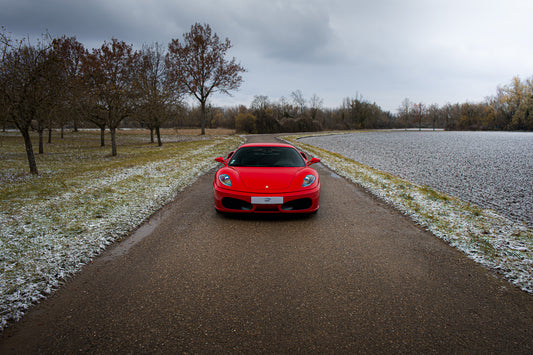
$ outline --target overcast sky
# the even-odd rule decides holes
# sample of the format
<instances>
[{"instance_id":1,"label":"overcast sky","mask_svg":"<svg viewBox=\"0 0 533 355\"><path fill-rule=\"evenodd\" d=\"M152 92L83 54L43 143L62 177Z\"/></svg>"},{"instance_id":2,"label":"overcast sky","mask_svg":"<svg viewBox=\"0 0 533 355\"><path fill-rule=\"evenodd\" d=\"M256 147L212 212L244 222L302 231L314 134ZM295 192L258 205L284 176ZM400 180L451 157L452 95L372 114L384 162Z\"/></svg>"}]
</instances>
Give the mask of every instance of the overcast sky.
<instances>
[{"instance_id":1,"label":"overcast sky","mask_svg":"<svg viewBox=\"0 0 533 355\"><path fill-rule=\"evenodd\" d=\"M219 36L229 38L233 46L230 53L247 69L242 87L230 97L220 95L212 97L212 102L218 105L250 104L255 95L266 95L273 101L289 97L292 91L301 90L306 100L315 94L322 98L326 107L339 107L344 98L359 96L395 113L403 100L442 105L448 102L477 102L496 93L497 85L507 85L516 74L523 80L533 77L533 0L285 0L281 1L253 0L0 0L0 24L16 36L29 36L35 38L47 30L54 36L74 36L89 48L101 46L106 39L117 38L140 48L143 43L159 42L166 45L172 38L181 38L195 22L208 23Z\"/></svg>"}]
</instances>

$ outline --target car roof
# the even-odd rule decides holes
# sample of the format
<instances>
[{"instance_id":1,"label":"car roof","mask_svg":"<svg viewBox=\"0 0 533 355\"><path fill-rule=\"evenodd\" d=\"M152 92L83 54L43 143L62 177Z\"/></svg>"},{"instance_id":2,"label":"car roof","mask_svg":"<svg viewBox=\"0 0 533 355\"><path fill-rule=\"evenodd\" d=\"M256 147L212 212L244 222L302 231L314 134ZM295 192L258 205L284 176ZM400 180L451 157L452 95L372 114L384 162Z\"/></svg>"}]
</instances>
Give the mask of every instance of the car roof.
<instances>
[{"instance_id":1,"label":"car roof","mask_svg":"<svg viewBox=\"0 0 533 355\"><path fill-rule=\"evenodd\" d=\"M295 147L289 144L281 143L245 143L238 147L238 148L247 147L284 147L291 148L295 149Z\"/></svg>"}]
</instances>

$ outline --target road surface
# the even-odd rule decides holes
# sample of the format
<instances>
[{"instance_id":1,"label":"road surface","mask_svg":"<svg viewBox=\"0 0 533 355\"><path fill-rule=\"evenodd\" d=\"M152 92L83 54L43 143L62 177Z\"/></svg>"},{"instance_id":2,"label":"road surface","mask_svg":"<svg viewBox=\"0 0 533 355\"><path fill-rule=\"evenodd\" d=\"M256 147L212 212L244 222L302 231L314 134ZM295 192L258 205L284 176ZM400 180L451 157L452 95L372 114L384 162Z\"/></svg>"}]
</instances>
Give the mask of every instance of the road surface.
<instances>
[{"instance_id":1,"label":"road surface","mask_svg":"<svg viewBox=\"0 0 533 355\"><path fill-rule=\"evenodd\" d=\"M21 321L5 330L1 335L0 353L148 353L392 353L533 353L533 297L517 289L424 230L393 209L319 164L315 165L321 176L322 187L321 208L315 216L224 216L216 213L213 206L211 185L214 171L202 177L130 238L111 248L73 277L51 297L33 308ZM272 140L272 136L254 136L249 141Z\"/></svg>"}]
</instances>

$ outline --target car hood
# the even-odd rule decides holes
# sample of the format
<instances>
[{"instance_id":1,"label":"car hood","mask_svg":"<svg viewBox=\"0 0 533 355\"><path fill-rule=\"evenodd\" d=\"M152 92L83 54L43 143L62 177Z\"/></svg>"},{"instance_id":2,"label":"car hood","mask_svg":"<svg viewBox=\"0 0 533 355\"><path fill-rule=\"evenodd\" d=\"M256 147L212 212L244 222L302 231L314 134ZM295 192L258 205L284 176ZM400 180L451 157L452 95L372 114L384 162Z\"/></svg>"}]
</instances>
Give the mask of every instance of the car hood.
<instances>
[{"instance_id":1,"label":"car hood","mask_svg":"<svg viewBox=\"0 0 533 355\"><path fill-rule=\"evenodd\" d=\"M253 192L267 193L268 192L285 191L290 187L297 173L304 168L300 167L292 168L285 167L263 168L240 167L235 169L238 174L243 185L248 191Z\"/></svg>"}]
</instances>

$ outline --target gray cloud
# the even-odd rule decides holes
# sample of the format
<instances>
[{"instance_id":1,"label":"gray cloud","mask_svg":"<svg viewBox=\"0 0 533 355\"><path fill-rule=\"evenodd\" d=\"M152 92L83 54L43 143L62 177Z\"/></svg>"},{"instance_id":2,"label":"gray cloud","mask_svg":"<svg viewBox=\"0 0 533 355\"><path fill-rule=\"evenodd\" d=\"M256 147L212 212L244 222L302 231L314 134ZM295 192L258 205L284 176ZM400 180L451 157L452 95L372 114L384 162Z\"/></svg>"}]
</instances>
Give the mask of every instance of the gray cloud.
<instances>
[{"instance_id":1,"label":"gray cloud","mask_svg":"<svg viewBox=\"0 0 533 355\"><path fill-rule=\"evenodd\" d=\"M268 57L282 61L311 62L331 59L329 48L331 42L335 40L333 31L330 25L328 14L325 8L321 5L310 2L295 3L285 2L272 3L268 2L261 2L249 9L245 9L237 19L242 30L248 33L247 42ZM249 17L249 14L255 12L262 14L257 17Z\"/></svg>"},{"instance_id":2,"label":"gray cloud","mask_svg":"<svg viewBox=\"0 0 533 355\"><path fill-rule=\"evenodd\" d=\"M407 97L414 101L443 104L449 101L475 101L494 93L497 85L506 84L515 74L525 78L533 75L533 47L531 43L533 32L529 17L533 10L533 2L526 0L444 0L440 1L412 0L397 1L391 0L333 0L329 1L281 0L268 1L250 0L159 0L153 1L131 0L46 0L0 0L0 24L18 36L37 36L47 29L54 35L74 35L88 47L95 47L114 37L136 45L154 42L167 43L173 38L181 37L195 22L208 23L222 37L228 37L234 46L231 52L247 69L244 85L233 97L213 97L215 103L249 103L253 95L265 94L274 99L289 95L292 90L300 89L308 97L315 93L324 98L327 106L338 106L344 97L358 93L392 111Z\"/></svg>"}]
</instances>

